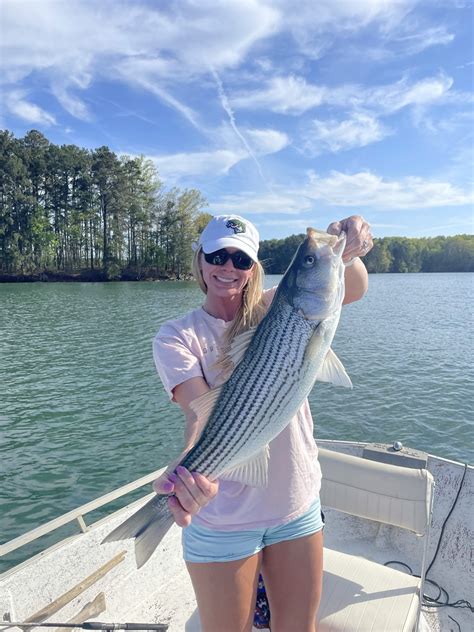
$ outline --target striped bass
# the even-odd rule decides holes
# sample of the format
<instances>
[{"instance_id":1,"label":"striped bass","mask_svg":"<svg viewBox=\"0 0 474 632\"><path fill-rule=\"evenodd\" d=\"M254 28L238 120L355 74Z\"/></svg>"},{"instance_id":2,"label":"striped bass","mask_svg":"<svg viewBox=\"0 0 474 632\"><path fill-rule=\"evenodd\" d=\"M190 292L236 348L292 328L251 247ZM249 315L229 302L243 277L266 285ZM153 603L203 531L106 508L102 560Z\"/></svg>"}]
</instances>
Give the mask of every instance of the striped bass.
<instances>
[{"instance_id":1,"label":"striped bass","mask_svg":"<svg viewBox=\"0 0 474 632\"><path fill-rule=\"evenodd\" d=\"M191 405L203 429L194 444L173 466L169 473L180 464L192 472L198 472L212 480L219 478L236 481L253 486L267 485L269 444L291 421L309 394L316 379L350 387L351 383L341 363L330 348L339 320L344 293L344 267L342 256L345 244L345 234L339 237L308 228L306 238L300 246L279 285L269 310L258 326L236 337L232 342L227 360L231 362L233 369L228 381L195 400ZM138 568L147 561L173 522L166 495L158 494L106 537L104 543L135 536L135 552Z\"/></svg>"}]
</instances>

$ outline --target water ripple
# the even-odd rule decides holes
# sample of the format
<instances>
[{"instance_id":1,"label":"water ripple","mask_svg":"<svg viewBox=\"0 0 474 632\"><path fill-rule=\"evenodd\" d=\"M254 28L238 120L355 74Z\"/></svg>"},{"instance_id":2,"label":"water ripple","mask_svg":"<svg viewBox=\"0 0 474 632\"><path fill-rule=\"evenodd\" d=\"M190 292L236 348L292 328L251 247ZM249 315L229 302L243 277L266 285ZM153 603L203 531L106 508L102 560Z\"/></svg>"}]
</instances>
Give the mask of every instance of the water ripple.
<instances>
[{"instance_id":1,"label":"water ripple","mask_svg":"<svg viewBox=\"0 0 474 632\"><path fill-rule=\"evenodd\" d=\"M182 447L183 420L178 407L170 403L156 375L151 352L151 340L163 321L197 306L202 299L199 289L188 283L148 283L64 284L0 284L0 383L2 387L0 414L0 489L2 509L2 542L11 539L41 523L166 464ZM345 308L333 347L353 380L353 391L318 383L309 397L318 437L381 442L401 441L410 446L455 459L472 462L474 441L473 408L472 334L467 305L472 306L473 274L436 274L428 275L373 275L366 299ZM10 557L10 564L35 551L34 546ZM267 287L279 280L267 278Z\"/></svg>"}]
</instances>

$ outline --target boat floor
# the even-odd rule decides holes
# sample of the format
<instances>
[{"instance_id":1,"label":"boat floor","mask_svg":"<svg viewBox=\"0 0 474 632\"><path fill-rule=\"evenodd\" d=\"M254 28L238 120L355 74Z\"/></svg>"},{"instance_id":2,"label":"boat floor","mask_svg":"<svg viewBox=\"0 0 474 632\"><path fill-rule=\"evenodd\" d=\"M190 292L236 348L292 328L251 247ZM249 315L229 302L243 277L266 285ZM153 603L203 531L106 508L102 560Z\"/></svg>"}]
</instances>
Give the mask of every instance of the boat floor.
<instances>
[{"instance_id":1,"label":"boat floor","mask_svg":"<svg viewBox=\"0 0 474 632\"><path fill-rule=\"evenodd\" d=\"M137 621L169 624L169 632L183 632L196 609L194 594L182 556L180 528L173 526L147 564L137 570L132 540L99 545L103 538L152 495L147 495L142 499L92 525L86 533L75 535L6 572L0 576L0 620L24 621L96 572L104 565L121 553L120 561L98 581L94 582L46 620L68 621L103 591L107 610L94 619L109 622ZM359 555L382 564L394 559L407 564L419 575L420 570L420 539L411 532L326 509L325 546L354 555ZM429 576L448 591L451 600L472 599L473 591L472 561L469 556L472 546L472 502L474 482L474 470L469 468L456 508L446 526L438 556ZM428 562L433 559L443 525L450 511L464 471L464 465L430 457L429 468L437 481L434 516L428 555ZM468 609L440 608L423 608L422 632L466 632L474 629L474 616ZM337 449L358 454L360 446L334 442ZM433 596L436 590L426 585L425 592ZM227 630L223 621L222 631Z\"/></svg>"},{"instance_id":2,"label":"boat floor","mask_svg":"<svg viewBox=\"0 0 474 632\"><path fill-rule=\"evenodd\" d=\"M123 520L123 513L119 518L94 528L86 534L72 538L70 542L37 558L35 564L26 564L13 575L5 574L0 584L0 613L9 612L11 620L25 620L33 613L28 604L37 600L38 591L42 593L42 603L48 603L75 584L74 578L86 576L121 551L127 552L123 561L109 573L106 588L92 586L82 593L79 599L64 607L52 620L69 620L86 604L96 597L99 589L104 591L108 610L96 619L107 621L130 621L167 623L169 632L181 632L196 629L189 621L192 616L195 621L196 604L192 587L181 553L181 531L177 526L171 529L150 561L140 570L136 569L132 545L130 541L98 546L103 537L117 524ZM390 560L398 560L413 567L413 555L409 546L403 551L392 545L393 535L391 526L374 531L357 519L329 510L326 513L325 546L348 553L362 556L382 564ZM424 609L420 630L424 632L457 632L458 628L447 616L455 618L463 632L472 629L473 617L467 610L455 610L451 608L442 608L428 612ZM443 577L437 579L449 591L449 587L458 585L459 577L451 576L443 568ZM81 555L78 556L78 537L81 537ZM377 533L375 537L367 538L368 530ZM464 584L464 597L469 593L468 584ZM61 569L60 573L51 573L52 568ZM13 597L22 594L20 602ZM224 621L222 631L227 628ZM454 593L456 599L461 595Z\"/></svg>"}]
</instances>

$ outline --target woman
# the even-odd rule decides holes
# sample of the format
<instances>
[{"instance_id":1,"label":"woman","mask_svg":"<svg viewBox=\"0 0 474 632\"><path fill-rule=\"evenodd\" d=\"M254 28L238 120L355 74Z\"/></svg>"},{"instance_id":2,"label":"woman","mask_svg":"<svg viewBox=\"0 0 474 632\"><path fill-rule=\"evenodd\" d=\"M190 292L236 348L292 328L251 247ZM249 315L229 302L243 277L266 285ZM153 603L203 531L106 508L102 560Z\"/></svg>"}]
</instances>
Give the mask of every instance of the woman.
<instances>
[{"instance_id":1,"label":"woman","mask_svg":"<svg viewBox=\"0 0 474 632\"><path fill-rule=\"evenodd\" d=\"M163 475L154 485L158 493L173 493L168 502L177 524L183 527L184 558L194 586L203 632L248 631L252 626L258 577L262 569L271 610L271 628L273 632L315 632L322 580L323 525L319 501L320 473L309 405L305 402L298 414L270 444L269 482L266 488L257 488L230 481L212 482L202 476L179 467L176 474ZM193 271L206 297L203 306L178 319L169 321L162 326L154 341L154 357L159 374L171 399L179 404L186 417L185 445L192 444L199 431L190 403L222 380L215 363L228 342L237 334L258 323L270 305L274 290L262 291L263 270L258 260L259 237L256 227L240 216L219 216L212 219L202 233L194 256ZM347 265L345 275L346 289L344 304L360 299L366 292L368 279L365 268L358 257L367 253L373 245L368 224L360 217L354 216L330 225L327 231L337 235L343 230L348 234L343 260Z\"/></svg>"}]
</instances>

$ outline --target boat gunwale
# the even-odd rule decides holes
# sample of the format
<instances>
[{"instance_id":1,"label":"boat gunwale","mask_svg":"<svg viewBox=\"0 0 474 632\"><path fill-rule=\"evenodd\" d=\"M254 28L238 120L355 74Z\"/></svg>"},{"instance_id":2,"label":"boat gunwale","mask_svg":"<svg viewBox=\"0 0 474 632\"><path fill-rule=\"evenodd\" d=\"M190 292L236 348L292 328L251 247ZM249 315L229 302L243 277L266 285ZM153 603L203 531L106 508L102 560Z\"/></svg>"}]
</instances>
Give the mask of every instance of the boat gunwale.
<instances>
[{"instance_id":1,"label":"boat gunwale","mask_svg":"<svg viewBox=\"0 0 474 632\"><path fill-rule=\"evenodd\" d=\"M86 525L83 519L84 516L148 484L158 478L167 468L163 467L157 470L137 479L61 515L15 538L0 545L0 558L72 522L77 521L81 532L63 538L59 541L0 574L0 580L4 579L13 572L33 562L37 559L92 530L109 520L114 516L131 508L142 504L153 496L154 492L149 493L90 524ZM321 439L317 441L318 446L331 450L330 444L335 447L363 449L374 444L370 442L353 441L347 440ZM447 464L474 470L474 466L435 455L427 453L429 470L429 461L443 462ZM382 445L391 446L388 443Z\"/></svg>"},{"instance_id":2,"label":"boat gunwale","mask_svg":"<svg viewBox=\"0 0 474 632\"><path fill-rule=\"evenodd\" d=\"M85 515L114 501L150 483L156 479L167 469L164 467L157 470L124 485L61 515L35 528L0 545L0 558L34 541L72 522L77 521L81 530L83 533L104 520L110 517L110 515L86 526L83 519ZM141 498L136 502L141 502Z\"/></svg>"}]
</instances>

